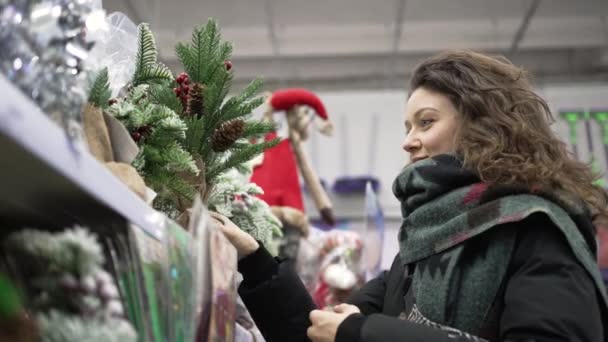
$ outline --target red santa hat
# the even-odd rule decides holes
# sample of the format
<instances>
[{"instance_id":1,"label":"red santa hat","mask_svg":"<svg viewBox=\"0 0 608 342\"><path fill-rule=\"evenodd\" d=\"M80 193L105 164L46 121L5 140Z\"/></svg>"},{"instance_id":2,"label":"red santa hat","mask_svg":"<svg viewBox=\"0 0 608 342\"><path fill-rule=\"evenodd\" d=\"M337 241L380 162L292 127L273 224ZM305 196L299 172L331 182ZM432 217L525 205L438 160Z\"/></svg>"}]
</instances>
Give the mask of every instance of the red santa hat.
<instances>
[{"instance_id":1,"label":"red santa hat","mask_svg":"<svg viewBox=\"0 0 608 342\"><path fill-rule=\"evenodd\" d=\"M317 95L308 90L300 88L289 88L275 91L269 98L270 110L275 111L286 111L297 105L305 105L311 107L315 112L317 116L320 120L316 120L319 129L323 134L330 135L333 129L333 126L329 119L325 106Z\"/></svg>"}]
</instances>

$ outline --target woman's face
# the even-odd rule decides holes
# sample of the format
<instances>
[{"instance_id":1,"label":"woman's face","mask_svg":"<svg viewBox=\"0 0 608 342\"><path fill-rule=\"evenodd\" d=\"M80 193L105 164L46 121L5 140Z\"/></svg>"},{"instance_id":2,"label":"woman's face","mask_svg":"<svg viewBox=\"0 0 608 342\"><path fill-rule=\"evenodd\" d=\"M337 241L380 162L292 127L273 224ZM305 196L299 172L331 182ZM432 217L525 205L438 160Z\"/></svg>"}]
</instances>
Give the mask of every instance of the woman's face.
<instances>
[{"instance_id":1,"label":"woman's face","mask_svg":"<svg viewBox=\"0 0 608 342\"><path fill-rule=\"evenodd\" d=\"M405 120L406 137L401 147L410 154L410 159L411 163L434 156L455 151L455 146L458 123L460 116L449 98L441 94L421 87L415 90L408 99Z\"/></svg>"}]
</instances>

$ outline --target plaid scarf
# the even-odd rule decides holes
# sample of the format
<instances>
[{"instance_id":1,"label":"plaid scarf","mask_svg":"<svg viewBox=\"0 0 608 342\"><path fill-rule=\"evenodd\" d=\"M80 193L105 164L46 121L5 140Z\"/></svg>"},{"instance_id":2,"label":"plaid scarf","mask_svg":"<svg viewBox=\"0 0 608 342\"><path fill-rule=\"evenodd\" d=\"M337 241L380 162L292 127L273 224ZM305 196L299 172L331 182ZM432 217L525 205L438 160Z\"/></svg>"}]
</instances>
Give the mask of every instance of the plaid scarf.
<instances>
[{"instance_id":1,"label":"plaid scarf","mask_svg":"<svg viewBox=\"0 0 608 342\"><path fill-rule=\"evenodd\" d=\"M518 222L536 213L545 214L564 235L575 255L593 279L603 298L603 305L607 305L608 301L602 282L595 256L596 251L593 236L583 236L578 228L591 225L587 208L579 201L573 200L571 196L533 192L522 187L510 186L490 186L481 182L476 174L463 168L458 158L452 155L441 155L411 164L404 169L393 184L393 192L400 201L403 220L399 233L400 257L405 265L415 264L413 287L416 305L424 316L436 323L453 327L474 334L478 332L494 301L504 277L514 249L516 233L513 229L493 229L507 223ZM464 248L469 239L486 232L493 236L470 249Z\"/></svg>"}]
</instances>

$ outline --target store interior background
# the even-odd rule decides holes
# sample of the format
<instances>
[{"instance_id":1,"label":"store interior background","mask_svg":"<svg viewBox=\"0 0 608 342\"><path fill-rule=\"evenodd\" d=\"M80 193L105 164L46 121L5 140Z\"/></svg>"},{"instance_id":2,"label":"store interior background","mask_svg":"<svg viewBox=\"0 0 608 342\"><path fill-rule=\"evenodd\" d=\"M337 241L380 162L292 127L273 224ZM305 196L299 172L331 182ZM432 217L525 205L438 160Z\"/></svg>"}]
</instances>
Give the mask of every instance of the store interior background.
<instances>
[{"instance_id":1,"label":"store interior background","mask_svg":"<svg viewBox=\"0 0 608 342\"><path fill-rule=\"evenodd\" d=\"M397 250L397 233L400 223L399 207L391 192L392 181L409 156L399 148L404 137L403 116L407 94L407 81L414 66L424 58L446 48L470 48L504 55L533 74L537 90L548 102L557 119L553 127L570 147L569 126L559 116L559 112L568 110L587 111L608 109L608 0L380 0L376 1L362 0L221 0L207 1L185 0L103 0L103 6L109 12L122 11L135 22L148 22L157 39L161 59L174 71L180 70L173 48L178 41L189 41L192 26L205 23L208 16L218 19L224 40L234 42L234 90L240 89L255 77L263 77L267 91L290 87L304 87L316 92L324 102L335 127L335 135L329 138L313 133L306 147L321 178L330 186L338 177L372 175L380 180L379 200L387 220L382 265L388 267ZM592 120L590 140L583 124L577 126L579 159L589 161L594 158L601 171L608 170L601 126ZM362 195L342 196L330 193L337 216L349 220L348 227L356 229L364 224L364 200ZM307 212L312 219L318 215L309 201Z\"/></svg>"}]
</instances>

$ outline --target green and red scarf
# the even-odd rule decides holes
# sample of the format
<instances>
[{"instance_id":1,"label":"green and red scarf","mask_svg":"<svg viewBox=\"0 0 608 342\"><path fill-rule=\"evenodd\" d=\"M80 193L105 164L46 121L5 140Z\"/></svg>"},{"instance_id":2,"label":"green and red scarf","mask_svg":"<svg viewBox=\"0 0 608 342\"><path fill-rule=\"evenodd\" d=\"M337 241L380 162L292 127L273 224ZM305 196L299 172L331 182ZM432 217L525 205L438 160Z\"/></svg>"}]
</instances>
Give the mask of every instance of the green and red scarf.
<instances>
[{"instance_id":1,"label":"green and red scarf","mask_svg":"<svg viewBox=\"0 0 608 342\"><path fill-rule=\"evenodd\" d=\"M405 265L416 265L413 282L416 305L425 317L436 323L446 325L474 334L479 330L491 307L502 283L514 249L516 233L513 229L494 229L501 227L508 227L507 223L519 222L536 213L545 214L563 234L577 259L592 278L602 296L602 304L608 308L608 301L596 261L594 236L583 236L582 231L593 231L587 208L570 196L529 191L523 187L507 186L489 186L481 181L475 173L464 169L459 159L453 155L441 155L411 164L402 171L393 184L393 192L400 201L403 220L399 233L400 257ZM491 230L494 235L473 258L469 255L466 263L462 262L464 246L468 240Z\"/></svg>"}]
</instances>

